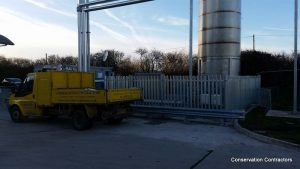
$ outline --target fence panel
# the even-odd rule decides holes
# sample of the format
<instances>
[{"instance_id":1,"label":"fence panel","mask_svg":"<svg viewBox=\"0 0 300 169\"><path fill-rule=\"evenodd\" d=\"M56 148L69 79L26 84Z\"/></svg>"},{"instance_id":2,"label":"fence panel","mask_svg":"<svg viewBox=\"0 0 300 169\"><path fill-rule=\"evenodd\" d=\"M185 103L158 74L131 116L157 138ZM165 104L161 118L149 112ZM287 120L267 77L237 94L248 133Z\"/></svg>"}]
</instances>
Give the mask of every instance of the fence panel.
<instances>
[{"instance_id":1,"label":"fence panel","mask_svg":"<svg viewBox=\"0 0 300 169\"><path fill-rule=\"evenodd\" d=\"M252 104L259 104L260 92L261 89L260 86L261 83L260 76L237 76L235 77L229 77L225 82L225 109L229 110L232 109L244 109L248 106Z\"/></svg>"},{"instance_id":2,"label":"fence panel","mask_svg":"<svg viewBox=\"0 0 300 169\"><path fill-rule=\"evenodd\" d=\"M222 76L204 76L194 77L190 78L186 76L166 76L162 75L160 76L130 76L126 77L112 76L106 77L105 84L106 89L126 88L135 87L142 88L143 90L144 101L135 103L136 105L145 106L153 106L185 108L199 109L216 110L222 110L225 106L224 96L225 80Z\"/></svg>"}]
</instances>

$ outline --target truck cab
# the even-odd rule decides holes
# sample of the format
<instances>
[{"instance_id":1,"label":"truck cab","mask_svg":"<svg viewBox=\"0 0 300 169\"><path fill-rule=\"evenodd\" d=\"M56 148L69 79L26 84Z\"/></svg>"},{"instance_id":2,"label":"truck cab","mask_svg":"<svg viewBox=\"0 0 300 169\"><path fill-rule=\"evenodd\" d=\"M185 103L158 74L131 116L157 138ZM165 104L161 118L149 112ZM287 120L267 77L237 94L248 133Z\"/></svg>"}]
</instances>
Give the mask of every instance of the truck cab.
<instances>
[{"instance_id":1,"label":"truck cab","mask_svg":"<svg viewBox=\"0 0 300 169\"><path fill-rule=\"evenodd\" d=\"M22 113L22 116L24 117L18 117L21 116L17 113L14 113L12 119L13 121L17 122L24 118L25 117L31 115L36 114L35 105L35 101L34 84L35 74L28 74L28 75L24 81L15 91L13 95L11 95L9 104L12 105L18 106L18 107Z\"/></svg>"}]
</instances>

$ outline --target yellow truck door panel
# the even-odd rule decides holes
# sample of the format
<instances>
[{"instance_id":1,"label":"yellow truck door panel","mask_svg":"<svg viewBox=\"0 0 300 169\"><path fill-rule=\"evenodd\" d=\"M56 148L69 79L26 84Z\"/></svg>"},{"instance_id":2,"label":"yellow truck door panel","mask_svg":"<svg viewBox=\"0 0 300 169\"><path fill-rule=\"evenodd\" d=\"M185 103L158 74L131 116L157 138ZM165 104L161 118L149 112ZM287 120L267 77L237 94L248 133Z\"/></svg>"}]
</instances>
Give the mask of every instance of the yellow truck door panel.
<instances>
[{"instance_id":1,"label":"yellow truck door panel","mask_svg":"<svg viewBox=\"0 0 300 169\"><path fill-rule=\"evenodd\" d=\"M34 100L32 99L32 95L29 95L23 98L23 99L19 101L19 106L21 109L21 110L24 114L25 115L31 115L35 114L35 105L36 107Z\"/></svg>"},{"instance_id":2,"label":"yellow truck door panel","mask_svg":"<svg viewBox=\"0 0 300 169\"><path fill-rule=\"evenodd\" d=\"M36 80L38 85L37 86L37 90L36 97L37 105L40 106L50 106L51 104L51 83L49 79L50 79L50 74L38 74Z\"/></svg>"},{"instance_id":3,"label":"yellow truck door panel","mask_svg":"<svg viewBox=\"0 0 300 169\"><path fill-rule=\"evenodd\" d=\"M34 84L35 78L35 74L29 74L27 78L24 81L19 90L15 95L14 100L17 105L19 105L20 108L22 112L25 116L33 115L37 115L36 106L36 92L37 86L35 82Z\"/></svg>"}]
</instances>

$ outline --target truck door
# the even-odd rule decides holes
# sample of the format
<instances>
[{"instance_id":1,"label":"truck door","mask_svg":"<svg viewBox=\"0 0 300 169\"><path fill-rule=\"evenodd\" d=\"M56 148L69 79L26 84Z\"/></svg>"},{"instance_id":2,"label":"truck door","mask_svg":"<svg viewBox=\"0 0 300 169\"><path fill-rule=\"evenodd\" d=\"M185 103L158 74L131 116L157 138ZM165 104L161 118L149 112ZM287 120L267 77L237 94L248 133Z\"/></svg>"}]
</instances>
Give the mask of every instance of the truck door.
<instances>
[{"instance_id":1,"label":"truck door","mask_svg":"<svg viewBox=\"0 0 300 169\"><path fill-rule=\"evenodd\" d=\"M24 115L34 115L38 112L34 111L36 110L36 103L34 91L34 84L35 76L33 75L28 75L26 79L25 79L23 83L20 87L18 91L16 92L15 97L18 97L19 103L21 107L21 109Z\"/></svg>"}]
</instances>

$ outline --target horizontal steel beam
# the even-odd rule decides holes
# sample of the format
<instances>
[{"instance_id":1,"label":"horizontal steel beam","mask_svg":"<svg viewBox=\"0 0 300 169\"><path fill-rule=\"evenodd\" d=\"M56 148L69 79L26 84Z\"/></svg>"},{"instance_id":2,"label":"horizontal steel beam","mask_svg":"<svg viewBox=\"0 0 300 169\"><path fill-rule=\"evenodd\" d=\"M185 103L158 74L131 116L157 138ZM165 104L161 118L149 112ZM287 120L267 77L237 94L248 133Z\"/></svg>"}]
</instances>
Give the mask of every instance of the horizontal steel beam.
<instances>
[{"instance_id":1,"label":"horizontal steel beam","mask_svg":"<svg viewBox=\"0 0 300 169\"><path fill-rule=\"evenodd\" d=\"M94 7L87 8L82 10L85 12L97 11L98 10L108 9L112 8L125 6L130 5L141 3L147 2L150 1L155 1L153 0L130 0L126 1L114 3L110 3L112 4L103 5Z\"/></svg>"},{"instance_id":2,"label":"horizontal steel beam","mask_svg":"<svg viewBox=\"0 0 300 169\"><path fill-rule=\"evenodd\" d=\"M95 5L107 3L112 2L119 1L121 0L95 0L97 1L92 1L87 3L79 4L78 3L78 7L85 7Z\"/></svg>"}]
</instances>

